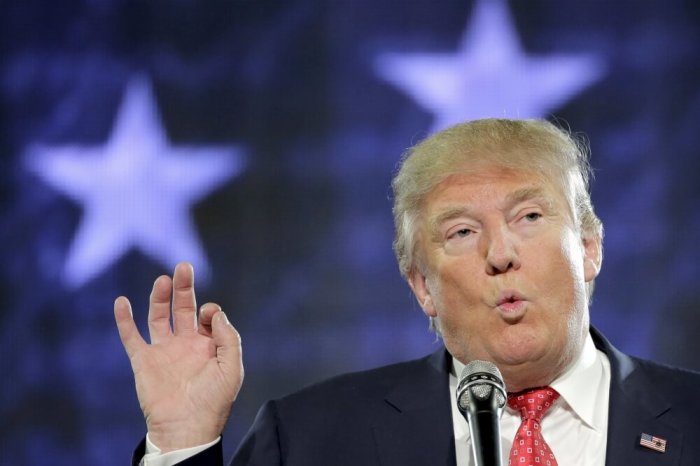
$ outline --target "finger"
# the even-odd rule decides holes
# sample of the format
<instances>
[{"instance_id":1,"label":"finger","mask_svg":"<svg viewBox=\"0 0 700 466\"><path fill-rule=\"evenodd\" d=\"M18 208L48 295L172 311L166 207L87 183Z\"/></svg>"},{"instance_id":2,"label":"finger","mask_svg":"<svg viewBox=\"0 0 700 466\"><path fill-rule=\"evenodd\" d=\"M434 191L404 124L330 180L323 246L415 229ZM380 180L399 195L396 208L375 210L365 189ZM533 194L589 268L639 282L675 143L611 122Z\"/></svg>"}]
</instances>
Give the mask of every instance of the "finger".
<instances>
[{"instance_id":1,"label":"finger","mask_svg":"<svg viewBox=\"0 0 700 466\"><path fill-rule=\"evenodd\" d=\"M228 383L231 389L231 401L235 400L243 382L244 372L242 357L242 348L240 335L237 331L229 322L223 310L215 313L212 319L212 331L213 337L216 347L218 364Z\"/></svg>"},{"instance_id":2,"label":"finger","mask_svg":"<svg viewBox=\"0 0 700 466\"><path fill-rule=\"evenodd\" d=\"M178 264L175 269L173 281L173 326L175 335L195 331L196 327L196 302L194 288L194 273L191 264L182 262Z\"/></svg>"},{"instance_id":3,"label":"finger","mask_svg":"<svg viewBox=\"0 0 700 466\"><path fill-rule=\"evenodd\" d=\"M148 323L150 338L152 344L158 343L163 341L172 335L170 323L170 317L172 281L168 276L163 275L157 278L154 283L150 298L150 302L148 318Z\"/></svg>"},{"instance_id":4,"label":"finger","mask_svg":"<svg viewBox=\"0 0 700 466\"><path fill-rule=\"evenodd\" d=\"M114 312L118 330L121 341L130 359L140 348L146 344L139 332L134 320L130 304L127 298L120 296L114 301Z\"/></svg>"},{"instance_id":5,"label":"finger","mask_svg":"<svg viewBox=\"0 0 700 466\"><path fill-rule=\"evenodd\" d=\"M212 338L212 320L217 312L221 311L221 307L214 303L206 303L200 307L199 318L198 333Z\"/></svg>"}]
</instances>

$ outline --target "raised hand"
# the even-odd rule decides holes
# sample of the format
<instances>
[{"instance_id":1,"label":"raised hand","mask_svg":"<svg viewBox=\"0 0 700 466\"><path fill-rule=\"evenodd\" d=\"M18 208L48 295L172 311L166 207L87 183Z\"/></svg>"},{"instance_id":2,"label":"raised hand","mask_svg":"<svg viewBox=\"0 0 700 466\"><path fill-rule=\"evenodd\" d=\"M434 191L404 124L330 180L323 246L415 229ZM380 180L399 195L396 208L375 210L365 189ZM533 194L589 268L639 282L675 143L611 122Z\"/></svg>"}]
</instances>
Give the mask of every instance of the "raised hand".
<instances>
[{"instance_id":1,"label":"raised hand","mask_svg":"<svg viewBox=\"0 0 700 466\"><path fill-rule=\"evenodd\" d=\"M129 357L135 378L137 393L146 421L150 440L164 452L208 443L219 436L224 427L243 380L243 371L240 337L218 305L210 302L202 306L197 320L192 265L180 262L175 269L173 279L164 275L156 279L150 298L148 324L151 344L146 343L136 327L128 298L121 296L115 300L114 309L119 335ZM173 326L170 324L171 310Z\"/></svg>"}]
</instances>

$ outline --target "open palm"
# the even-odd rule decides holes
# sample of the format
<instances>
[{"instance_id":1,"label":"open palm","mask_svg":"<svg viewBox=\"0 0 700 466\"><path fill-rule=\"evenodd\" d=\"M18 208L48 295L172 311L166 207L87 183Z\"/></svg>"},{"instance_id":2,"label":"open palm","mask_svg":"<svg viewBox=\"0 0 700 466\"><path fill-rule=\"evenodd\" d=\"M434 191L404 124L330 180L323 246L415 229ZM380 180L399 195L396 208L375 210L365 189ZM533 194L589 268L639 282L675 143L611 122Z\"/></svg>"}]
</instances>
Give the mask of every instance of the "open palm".
<instances>
[{"instance_id":1,"label":"open palm","mask_svg":"<svg viewBox=\"0 0 700 466\"><path fill-rule=\"evenodd\" d=\"M138 398L147 423L150 438L163 452L207 443L218 437L223 429L243 380L240 337L217 304L210 303L203 305L197 319L192 267L184 262L177 266L172 280L164 275L155 281L150 299L148 322L151 344L145 343L134 322L129 301L121 296L115 302L115 314L120 337L130 359L135 378Z\"/></svg>"}]
</instances>

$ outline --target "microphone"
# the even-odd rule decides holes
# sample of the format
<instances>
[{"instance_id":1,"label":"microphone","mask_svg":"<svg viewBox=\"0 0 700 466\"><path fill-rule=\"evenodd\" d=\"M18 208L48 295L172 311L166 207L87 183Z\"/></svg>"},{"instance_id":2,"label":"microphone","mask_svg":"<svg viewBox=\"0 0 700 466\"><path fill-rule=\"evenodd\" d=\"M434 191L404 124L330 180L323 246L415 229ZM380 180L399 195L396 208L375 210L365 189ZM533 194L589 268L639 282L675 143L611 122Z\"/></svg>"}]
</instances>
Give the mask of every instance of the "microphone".
<instances>
[{"instance_id":1,"label":"microphone","mask_svg":"<svg viewBox=\"0 0 700 466\"><path fill-rule=\"evenodd\" d=\"M456 393L457 403L459 409L468 422L471 438L472 452L476 466L502 466L500 420L507 399L505 385L500 372L494 364L486 361L475 360L467 364L461 374Z\"/></svg>"}]
</instances>

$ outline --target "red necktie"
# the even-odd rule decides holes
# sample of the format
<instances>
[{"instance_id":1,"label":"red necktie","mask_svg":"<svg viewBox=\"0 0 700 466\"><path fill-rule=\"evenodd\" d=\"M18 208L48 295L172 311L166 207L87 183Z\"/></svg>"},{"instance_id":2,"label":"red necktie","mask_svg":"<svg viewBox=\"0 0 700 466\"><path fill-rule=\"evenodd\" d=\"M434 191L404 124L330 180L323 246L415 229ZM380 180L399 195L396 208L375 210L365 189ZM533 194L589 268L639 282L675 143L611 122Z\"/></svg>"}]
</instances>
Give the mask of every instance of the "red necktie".
<instances>
[{"instance_id":1,"label":"red necktie","mask_svg":"<svg viewBox=\"0 0 700 466\"><path fill-rule=\"evenodd\" d=\"M545 414L559 396L555 390L549 387L542 387L508 395L508 405L521 413L522 422L515 436L509 457L509 466L558 466L556 459L541 434L540 423Z\"/></svg>"}]
</instances>

